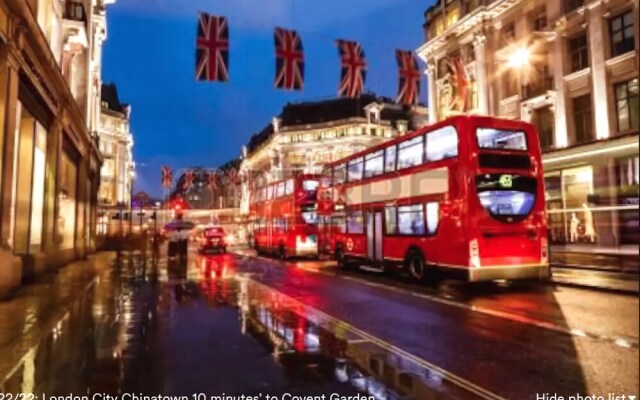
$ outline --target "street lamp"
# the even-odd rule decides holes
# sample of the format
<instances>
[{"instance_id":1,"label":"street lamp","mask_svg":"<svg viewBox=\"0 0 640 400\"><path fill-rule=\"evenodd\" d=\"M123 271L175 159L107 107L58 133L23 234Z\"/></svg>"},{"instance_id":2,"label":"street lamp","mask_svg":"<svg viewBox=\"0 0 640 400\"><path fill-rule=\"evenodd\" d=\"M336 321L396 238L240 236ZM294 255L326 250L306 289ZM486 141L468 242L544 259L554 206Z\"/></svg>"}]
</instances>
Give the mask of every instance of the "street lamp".
<instances>
[{"instance_id":1,"label":"street lamp","mask_svg":"<svg viewBox=\"0 0 640 400\"><path fill-rule=\"evenodd\" d=\"M521 47L514 50L511 54L508 59L508 65L512 68L521 69L529 64L530 56L530 52L529 48L525 47Z\"/></svg>"}]
</instances>

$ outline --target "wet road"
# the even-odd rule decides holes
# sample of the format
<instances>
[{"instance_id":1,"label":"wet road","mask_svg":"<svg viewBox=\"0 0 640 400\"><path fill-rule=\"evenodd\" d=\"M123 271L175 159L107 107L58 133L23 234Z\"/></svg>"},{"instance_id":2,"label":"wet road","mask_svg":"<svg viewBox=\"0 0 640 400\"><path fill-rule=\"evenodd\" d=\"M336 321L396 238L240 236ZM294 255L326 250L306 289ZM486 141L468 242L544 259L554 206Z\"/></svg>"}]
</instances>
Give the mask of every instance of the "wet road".
<instances>
[{"instance_id":1,"label":"wet road","mask_svg":"<svg viewBox=\"0 0 640 400\"><path fill-rule=\"evenodd\" d=\"M435 288L422 287L368 273L341 273L332 268L318 268L322 263L306 262L288 263L285 269L280 262L261 259L243 259L243 268L255 271L254 278L390 343L505 398L524 399L535 398L536 393L548 392L566 395L584 394L633 393L638 391L638 298L536 284L501 285L497 284L470 285L457 282L446 282Z\"/></svg>"},{"instance_id":2,"label":"wet road","mask_svg":"<svg viewBox=\"0 0 640 400\"><path fill-rule=\"evenodd\" d=\"M410 399L535 399L537 394L598 394L638 394L638 298L534 284L502 285L467 285L457 282L445 282L436 287L417 286L407 281L363 272L344 273L317 261L283 262L229 254L204 258L192 255L186 265L162 259L156 266L133 259L122 259L115 268L101 272L99 281L78 300L44 340L32 348L8 377L0 382L0 392L61 394L74 393L212 394L238 396L242 394L353 395L363 392L379 399L405 398Z\"/></svg>"}]
</instances>

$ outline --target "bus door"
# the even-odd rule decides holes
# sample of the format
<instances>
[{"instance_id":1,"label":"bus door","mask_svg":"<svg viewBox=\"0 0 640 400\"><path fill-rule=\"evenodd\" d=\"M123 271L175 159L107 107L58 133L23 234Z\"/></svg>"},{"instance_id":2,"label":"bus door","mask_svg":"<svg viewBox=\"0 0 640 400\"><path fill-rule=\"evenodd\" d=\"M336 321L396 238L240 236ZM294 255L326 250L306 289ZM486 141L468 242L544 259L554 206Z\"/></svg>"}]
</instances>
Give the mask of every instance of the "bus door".
<instances>
[{"instance_id":1,"label":"bus door","mask_svg":"<svg viewBox=\"0 0 640 400\"><path fill-rule=\"evenodd\" d=\"M366 211L365 221L366 225L367 251L367 258L377 261L383 261L382 246L383 222L383 213L382 209L372 210Z\"/></svg>"}]
</instances>

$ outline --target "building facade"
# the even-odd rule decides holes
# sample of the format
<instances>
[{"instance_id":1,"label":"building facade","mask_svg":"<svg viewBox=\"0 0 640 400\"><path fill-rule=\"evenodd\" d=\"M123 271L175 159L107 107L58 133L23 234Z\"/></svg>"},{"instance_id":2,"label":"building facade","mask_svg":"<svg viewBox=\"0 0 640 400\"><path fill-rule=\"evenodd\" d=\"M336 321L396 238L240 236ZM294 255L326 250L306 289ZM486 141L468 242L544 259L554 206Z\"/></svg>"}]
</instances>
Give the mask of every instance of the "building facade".
<instances>
[{"instance_id":1,"label":"building facade","mask_svg":"<svg viewBox=\"0 0 640 400\"><path fill-rule=\"evenodd\" d=\"M0 298L41 272L57 268L94 250L97 194L102 157L99 152L97 137L92 130L99 107L92 78L92 58L103 28L105 4L99 0L0 0L0 152L0 280Z\"/></svg>"},{"instance_id":2,"label":"building facade","mask_svg":"<svg viewBox=\"0 0 640 400\"><path fill-rule=\"evenodd\" d=\"M638 2L630 0L441 0L425 11L425 43L416 51L427 64L428 94L431 123L456 114L473 113L520 119L531 122L537 127L542 147L551 243L567 245L579 244L610 248L629 245L637 246L640 241L638 222L639 155L638 146L639 119L638 82Z\"/></svg>"},{"instance_id":3,"label":"building facade","mask_svg":"<svg viewBox=\"0 0 640 400\"><path fill-rule=\"evenodd\" d=\"M116 86L112 84L103 84L101 92L101 109L98 133L101 153L103 157L103 163L100 174L100 185L98 197L99 207L107 214L109 209L113 209L123 205L127 208L130 206L132 189L135 177L135 164L132 153L133 145L133 136L130 130L130 124L131 106L120 102Z\"/></svg>"},{"instance_id":4,"label":"building facade","mask_svg":"<svg viewBox=\"0 0 640 400\"><path fill-rule=\"evenodd\" d=\"M365 94L358 98L341 98L322 101L286 105L280 115L273 118L272 122L259 133L252 137L248 145L243 150L243 158L240 167L241 187L240 208L242 214L248 214L250 191L269 182L286 179L297 173L320 174L324 164L347 156L427 124L427 109L421 106L403 106L395 104L392 100L378 97L372 94Z\"/></svg>"}]
</instances>

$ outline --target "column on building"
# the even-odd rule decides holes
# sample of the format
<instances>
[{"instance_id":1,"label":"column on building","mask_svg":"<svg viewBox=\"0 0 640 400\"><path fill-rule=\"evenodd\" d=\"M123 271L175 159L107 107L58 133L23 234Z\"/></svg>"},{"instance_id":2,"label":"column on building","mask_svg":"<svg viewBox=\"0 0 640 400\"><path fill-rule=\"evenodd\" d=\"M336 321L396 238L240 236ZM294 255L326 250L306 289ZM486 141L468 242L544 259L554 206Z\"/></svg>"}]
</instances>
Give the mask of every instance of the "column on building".
<instances>
[{"instance_id":1,"label":"column on building","mask_svg":"<svg viewBox=\"0 0 640 400\"><path fill-rule=\"evenodd\" d=\"M565 94L564 71L564 51L565 45L563 37L557 33L553 42L553 64L554 86L556 92L554 110L554 122L555 127L554 136L554 144L556 148L562 148L568 146L568 136L567 113Z\"/></svg>"},{"instance_id":2,"label":"column on building","mask_svg":"<svg viewBox=\"0 0 640 400\"><path fill-rule=\"evenodd\" d=\"M596 2L593 7L588 10L588 26L589 54L591 58L592 99L595 121L595 136L598 139L610 137L609 107L607 92L607 69L605 63L606 46L605 39L605 26L603 14L603 8L604 6L602 2Z\"/></svg>"},{"instance_id":3,"label":"column on building","mask_svg":"<svg viewBox=\"0 0 640 400\"><path fill-rule=\"evenodd\" d=\"M437 96L436 73L436 66L435 64L436 60L431 60L433 61L427 63L427 71L428 89L428 112L429 122L433 123L437 122L438 116Z\"/></svg>"},{"instance_id":4,"label":"column on building","mask_svg":"<svg viewBox=\"0 0 640 400\"><path fill-rule=\"evenodd\" d=\"M20 285L22 274L22 263L20 258L14 255L11 240L11 212L14 194L13 186L14 180L14 169L13 156L16 143L17 116L16 112L18 98L19 68L18 55L20 51L23 38L21 33L16 28L14 37L10 34L14 27L9 26L8 42L4 45L0 44L0 148L1 152L0 163L0 298L4 297L14 288Z\"/></svg>"},{"instance_id":5,"label":"column on building","mask_svg":"<svg viewBox=\"0 0 640 400\"><path fill-rule=\"evenodd\" d=\"M480 33L475 35L473 43L475 56L476 72L477 98L477 113L483 115L488 114L488 86L486 60L487 37L484 33Z\"/></svg>"}]
</instances>

